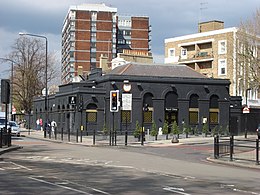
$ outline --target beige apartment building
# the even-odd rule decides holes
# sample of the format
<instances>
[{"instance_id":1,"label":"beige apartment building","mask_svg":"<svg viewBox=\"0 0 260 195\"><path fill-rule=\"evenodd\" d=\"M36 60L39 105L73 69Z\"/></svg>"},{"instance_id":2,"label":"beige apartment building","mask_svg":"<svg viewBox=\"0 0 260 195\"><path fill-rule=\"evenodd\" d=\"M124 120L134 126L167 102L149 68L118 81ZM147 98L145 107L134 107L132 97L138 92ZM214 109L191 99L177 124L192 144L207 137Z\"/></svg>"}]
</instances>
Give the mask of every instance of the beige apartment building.
<instances>
[{"instance_id":1,"label":"beige apartment building","mask_svg":"<svg viewBox=\"0 0 260 195\"><path fill-rule=\"evenodd\" d=\"M229 90L232 96L243 96L243 104L247 103L253 107L260 105L258 98L258 86L252 86L248 66L244 61L240 60L240 56L239 35L238 37L239 32L238 28L234 27L230 28L224 28L224 22L220 21L211 21L207 22L199 23L198 29L198 33L177 37L165 39L165 63L181 64L185 64L208 77L215 78L230 79L231 83Z\"/></svg>"}]
</instances>

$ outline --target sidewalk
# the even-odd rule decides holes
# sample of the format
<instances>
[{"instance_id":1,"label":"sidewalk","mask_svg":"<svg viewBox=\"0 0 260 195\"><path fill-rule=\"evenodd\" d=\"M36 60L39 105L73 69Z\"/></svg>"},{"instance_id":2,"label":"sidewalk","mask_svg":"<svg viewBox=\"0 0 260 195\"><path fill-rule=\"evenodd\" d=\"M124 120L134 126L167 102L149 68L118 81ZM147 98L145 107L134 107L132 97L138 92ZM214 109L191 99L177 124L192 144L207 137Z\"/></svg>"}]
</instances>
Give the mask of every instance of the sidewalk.
<instances>
[{"instance_id":1,"label":"sidewalk","mask_svg":"<svg viewBox=\"0 0 260 195\"><path fill-rule=\"evenodd\" d=\"M172 143L170 135L168 140L164 139L156 140L152 140L152 137L146 136L146 141L144 141L144 145L142 146L140 141L134 140L133 136L129 136L127 146L124 146L121 141L118 147L172 147L180 145L193 145L212 144L212 154L206 159L211 162L233 166L248 168L260 169L260 165L256 165L255 161L241 160L235 160L237 159L230 160L229 156L219 158L215 159L213 155L213 143L214 145L213 137L193 136L188 137L190 138L180 138L178 143ZM104 139L100 139L100 137L97 137L96 145L93 145L93 136L82 136L82 143L79 137L77 143L75 138L70 142L66 139L61 142L60 136L56 141L53 136L50 140L48 133L46 138L44 138L44 132L42 131L31 130L28 133L28 130L24 129L20 136L24 136L36 139L42 140L59 143L75 144L79 145L90 146L108 146L108 138ZM21 148L20 146L15 146L15 145L8 148L6 147L0 148L0 155L6 152L12 151ZM240 154L236 154L236 157L241 157L241 159L246 159L247 155L249 157L255 154L255 150L251 150L253 151L245 152ZM235 136L238 138L243 138L243 136ZM124 135L121 135L121 138L124 139ZM74 135L70 137L76 137ZM66 135L63 136L67 138Z\"/></svg>"}]
</instances>

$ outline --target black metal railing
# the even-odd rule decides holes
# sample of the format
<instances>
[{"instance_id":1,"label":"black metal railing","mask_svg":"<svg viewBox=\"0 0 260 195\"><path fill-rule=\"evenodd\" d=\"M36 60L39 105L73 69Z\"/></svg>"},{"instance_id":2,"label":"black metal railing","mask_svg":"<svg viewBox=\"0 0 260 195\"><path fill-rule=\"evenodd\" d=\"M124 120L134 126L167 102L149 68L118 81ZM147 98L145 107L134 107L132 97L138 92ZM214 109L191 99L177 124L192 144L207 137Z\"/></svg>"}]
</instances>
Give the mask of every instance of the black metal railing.
<instances>
[{"instance_id":1,"label":"black metal railing","mask_svg":"<svg viewBox=\"0 0 260 195\"><path fill-rule=\"evenodd\" d=\"M218 158L229 157L230 161L236 160L253 161L258 165L259 165L259 139L238 139L234 138L234 136L227 137L223 137L215 136L214 139L214 158Z\"/></svg>"}]
</instances>

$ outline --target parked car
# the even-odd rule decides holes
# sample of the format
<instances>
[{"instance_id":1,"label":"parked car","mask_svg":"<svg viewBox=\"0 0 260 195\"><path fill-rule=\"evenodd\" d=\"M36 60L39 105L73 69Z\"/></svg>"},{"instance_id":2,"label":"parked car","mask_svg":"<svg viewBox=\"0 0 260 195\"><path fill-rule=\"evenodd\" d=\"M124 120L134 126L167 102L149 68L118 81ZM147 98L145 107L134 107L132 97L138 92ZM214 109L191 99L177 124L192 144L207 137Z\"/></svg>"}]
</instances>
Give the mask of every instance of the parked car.
<instances>
[{"instance_id":1,"label":"parked car","mask_svg":"<svg viewBox=\"0 0 260 195\"><path fill-rule=\"evenodd\" d=\"M9 121L8 125L8 129L10 126L11 130L11 135L15 135L19 137L20 135L20 130L21 132L19 125L14 121Z\"/></svg>"}]
</instances>

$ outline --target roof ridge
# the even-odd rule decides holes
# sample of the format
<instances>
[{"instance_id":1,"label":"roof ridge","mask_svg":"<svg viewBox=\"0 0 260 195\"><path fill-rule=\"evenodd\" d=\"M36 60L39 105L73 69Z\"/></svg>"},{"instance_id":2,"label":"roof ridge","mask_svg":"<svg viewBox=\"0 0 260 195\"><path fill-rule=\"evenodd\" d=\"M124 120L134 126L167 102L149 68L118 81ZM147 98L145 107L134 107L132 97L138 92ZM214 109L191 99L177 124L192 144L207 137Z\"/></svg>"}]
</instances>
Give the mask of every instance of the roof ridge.
<instances>
[{"instance_id":1,"label":"roof ridge","mask_svg":"<svg viewBox=\"0 0 260 195\"><path fill-rule=\"evenodd\" d=\"M126 66L121 72L120 70L120 74L123 74L125 71L129 69L129 67L133 64L130 64L126 65Z\"/></svg>"}]
</instances>

